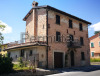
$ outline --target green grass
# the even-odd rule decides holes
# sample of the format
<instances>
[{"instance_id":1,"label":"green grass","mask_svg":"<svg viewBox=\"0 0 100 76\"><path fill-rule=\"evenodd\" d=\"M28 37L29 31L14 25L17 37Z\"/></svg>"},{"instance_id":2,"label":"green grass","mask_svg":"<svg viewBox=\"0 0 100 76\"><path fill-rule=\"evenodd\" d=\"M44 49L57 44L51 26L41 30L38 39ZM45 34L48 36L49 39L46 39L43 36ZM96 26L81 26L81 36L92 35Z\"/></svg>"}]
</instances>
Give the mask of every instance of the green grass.
<instances>
[{"instance_id":1,"label":"green grass","mask_svg":"<svg viewBox=\"0 0 100 76\"><path fill-rule=\"evenodd\" d=\"M30 67L19 67L19 65L18 64L14 64L13 69L16 70L29 70L29 68ZM31 70L32 68L33 67L30 68Z\"/></svg>"},{"instance_id":2,"label":"green grass","mask_svg":"<svg viewBox=\"0 0 100 76\"><path fill-rule=\"evenodd\" d=\"M90 62L100 62L100 58L92 58L91 57Z\"/></svg>"}]
</instances>

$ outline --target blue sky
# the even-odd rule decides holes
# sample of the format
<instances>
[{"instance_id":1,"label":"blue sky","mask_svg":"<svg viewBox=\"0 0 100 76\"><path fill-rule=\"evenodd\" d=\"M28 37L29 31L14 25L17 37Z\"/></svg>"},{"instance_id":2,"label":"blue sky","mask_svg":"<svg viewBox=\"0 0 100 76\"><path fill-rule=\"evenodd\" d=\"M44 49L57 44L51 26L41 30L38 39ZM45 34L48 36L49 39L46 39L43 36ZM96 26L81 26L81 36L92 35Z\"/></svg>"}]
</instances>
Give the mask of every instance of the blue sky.
<instances>
[{"instance_id":1,"label":"blue sky","mask_svg":"<svg viewBox=\"0 0 100 76\"><path fill-rule=\"evenodd\" d=\"M20 34L21 32L25 32L25 28L26 24L24 20L23 22L23 19L25 16L29 11L32 7L31 5L33 1L33 0L0 0L0 21L6 24L7 26L8 27L6 32L4 33L3 34L5 38L4 42L6 42L4 43L13 41L17 40L20 40ZM77 16L78 17L88 21L92 23L92 24L89 28L89 36L90 38L93 34L94 36L94 30L96 31L100 29L100 8L98 7L100 7L99 3L100 5L100 0L34 0L38 2L39 2L39 5L49 5L61 10L73 15Z\"/></svg>"}]
</instances>

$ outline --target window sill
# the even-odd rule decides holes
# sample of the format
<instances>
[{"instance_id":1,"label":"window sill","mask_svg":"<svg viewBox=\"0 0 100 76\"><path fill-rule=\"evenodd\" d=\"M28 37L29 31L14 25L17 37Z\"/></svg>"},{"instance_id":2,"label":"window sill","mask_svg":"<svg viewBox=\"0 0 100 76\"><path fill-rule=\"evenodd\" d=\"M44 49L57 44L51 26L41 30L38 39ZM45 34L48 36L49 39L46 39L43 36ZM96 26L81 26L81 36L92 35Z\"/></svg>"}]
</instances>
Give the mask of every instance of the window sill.
<instances>
[{"instance_id":1,"label":"window sill","mask_svg":"<svg viewBox=\"0 0 100 76\"><path fill-rule=\"evenodd\" d=\"M78 30L82 32L84 31L82 30Z\"/></svg>"},{"instance_id":2,"label":"window sill","mask_svg":"<svg viewBox=\"0 0 100 76\"><path fill-rule=\"evenodd\" d=\"M60 25L59 23L55 23L55 24Z\"/></svg>"},{"instance_id":3,"label":"window sill","mask_svg":"<svg viewBox=\"0 0 100 76\"><path fill-rule=\"evenodd\" d=\"M70 27L68 28L73 29L73 26L72 28Z\"/></svg>"}]
</instances>

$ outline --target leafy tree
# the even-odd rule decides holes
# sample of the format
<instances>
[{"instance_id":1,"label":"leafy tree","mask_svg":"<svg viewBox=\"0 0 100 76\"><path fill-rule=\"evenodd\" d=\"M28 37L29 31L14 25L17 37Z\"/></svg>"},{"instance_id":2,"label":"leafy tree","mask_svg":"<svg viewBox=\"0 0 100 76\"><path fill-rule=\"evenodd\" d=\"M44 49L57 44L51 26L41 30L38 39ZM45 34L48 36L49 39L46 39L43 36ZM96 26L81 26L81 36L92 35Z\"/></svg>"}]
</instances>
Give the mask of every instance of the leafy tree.
<instances>
[{"instance_id":1,"label":"leafy tree","mask_svg":"<svg viewBox=\"0 0 100 76\"><path fill-rule=\"evenodd\" d=\"M4 37L3 38L1 31L0 33L0 45L3 43ZM4 31L5 25L2 25L0 21L0 30L3 31Z\"/></svg>"},{"instance_id":2,"label":"leafy tree","mask_svg":"<svg viewBox=\"0 0 100 76\"><path fill-rule=\"evenodd\" d=\"M100 31L95 31L94 35L95 34L100 33Z\"/></svg>"}]
</instances>

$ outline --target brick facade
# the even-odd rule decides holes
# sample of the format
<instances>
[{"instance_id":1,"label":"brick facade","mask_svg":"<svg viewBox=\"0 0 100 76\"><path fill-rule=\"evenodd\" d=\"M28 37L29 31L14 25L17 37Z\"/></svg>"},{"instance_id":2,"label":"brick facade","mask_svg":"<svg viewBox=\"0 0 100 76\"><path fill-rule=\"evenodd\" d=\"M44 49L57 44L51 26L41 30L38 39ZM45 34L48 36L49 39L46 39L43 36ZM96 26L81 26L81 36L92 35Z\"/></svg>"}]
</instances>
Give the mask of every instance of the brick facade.
<instances>
[{"instance_id":1,"label":"brick facade","mask_svg":"<svg viewBox=\"0 0 100 76\"><path fill-rule=\"evenodd\" d=\"M74 61L75 65L73 66L86 66L90 65L90 51L89 47L88 30L88 24L91 24L87 22L78 18L71 16L72 17L68 16L67 16L59 12L52 10L53 9L46 10L46 8L44 8L36 6L34 10L34 6L33 9L30 10L32 11L30 15L26 16L24 19L26 22L26 33L27 31L30 35L35 36L47 36L47 32L48 32L48 36L49 36L53 36L51 37L56 36L56 32L60 32L62 36L63 35L66 36L70 35L70 34L74 36L74 40L76 37L79 41L81 36L82 38L83 36L84 45L79 48L69 48L67 47L67 43L65 42L58 42L54 40L54 39L53 37L52 41L51 43L51 38L49 37L48 40L48 54L46 58L48 58L48 64L47 64L49 68L54 68L54 52L62 52L63 54L63 67L71 67L71 65L70 52L73 51L74 53ZM59 15L60 17L60 24L56 24L56 15ZM69 19L73 21L72 22L73 28L69 28ZM84 52L85 60L81 60L81 52ZM81 23L83 27L83 29L81 32L79 29L79 23ZM68 59L66 61L65 56L68 55ZM42 39L38 40L41 41L42 41ZM45 40L43 41L46 41L46 37ZM48 12L48 13L46 12L47 10ZM28 42L28 40L25 41ZM64 62L68 61L67 62L67 63ZM48 29L47 27L48 25Z\"/></svg>"}]
</instances>

